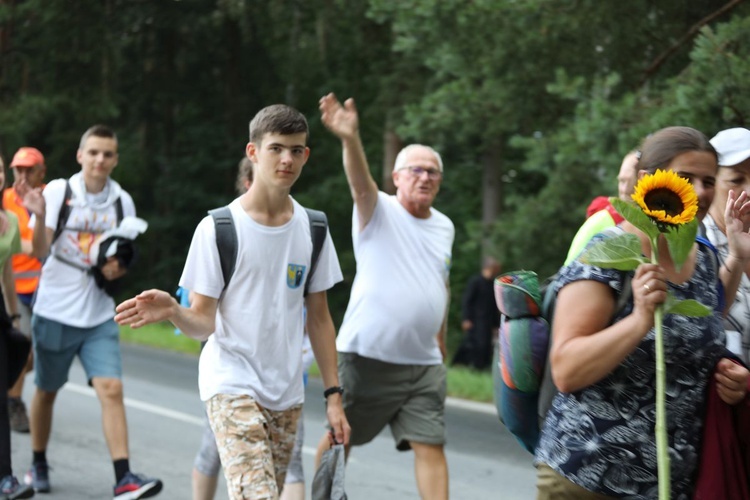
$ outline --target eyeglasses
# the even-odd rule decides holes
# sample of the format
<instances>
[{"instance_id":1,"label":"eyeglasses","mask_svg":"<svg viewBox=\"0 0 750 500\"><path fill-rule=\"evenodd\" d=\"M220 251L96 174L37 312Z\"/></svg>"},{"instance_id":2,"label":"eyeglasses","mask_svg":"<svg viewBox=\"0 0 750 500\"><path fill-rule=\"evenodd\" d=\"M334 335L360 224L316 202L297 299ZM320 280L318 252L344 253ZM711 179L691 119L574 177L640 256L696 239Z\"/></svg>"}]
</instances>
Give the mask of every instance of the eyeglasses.
<instances>
[{"instance_id":1,"label":"eyeglasses","mask_svg":"<svg viewBox=\"0 0 750 500\"><path fill-rule=\"evenodd\" d=\"M442 173L440 170L432 168L427 168L416 166L418 167L406 167L401 170L408 170L411 175L417 177L421 177L422 173L427 173L429 179L436 180L442 177Z\"/></svg>"}]
</instances>

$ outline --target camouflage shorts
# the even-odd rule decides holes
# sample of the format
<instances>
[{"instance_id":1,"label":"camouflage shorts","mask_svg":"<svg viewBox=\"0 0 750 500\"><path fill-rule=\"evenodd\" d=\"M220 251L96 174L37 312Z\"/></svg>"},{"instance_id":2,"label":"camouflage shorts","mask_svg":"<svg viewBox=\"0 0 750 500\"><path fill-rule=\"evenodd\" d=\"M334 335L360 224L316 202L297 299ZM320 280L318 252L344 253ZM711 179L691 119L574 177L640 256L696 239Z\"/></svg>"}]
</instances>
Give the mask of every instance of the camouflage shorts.
<instances>
[{"instance_id":1,"label":"camouflage shorts","mask_svg":"<svg viewBox=\"0 0 750 500\"><path fill-rule=\"evenodd\" d=\"M217 394L206 402L208 417L215 436L219 453L231 499L277 499L283 486L295 439L297 422L300 416L302 405L297 405L285 411L274 411L263 408L251 397L247 395Z\"/></svg>"}]
</instances>

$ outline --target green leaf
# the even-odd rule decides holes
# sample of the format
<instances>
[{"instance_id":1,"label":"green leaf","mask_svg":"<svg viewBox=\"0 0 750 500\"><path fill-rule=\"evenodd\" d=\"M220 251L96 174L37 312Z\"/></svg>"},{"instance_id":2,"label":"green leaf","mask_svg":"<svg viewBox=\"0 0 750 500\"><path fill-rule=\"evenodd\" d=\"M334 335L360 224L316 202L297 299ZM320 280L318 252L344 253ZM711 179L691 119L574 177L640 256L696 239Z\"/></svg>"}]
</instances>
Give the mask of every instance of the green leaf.
<instances>
[{"instance_id":1,"label":"green leaf","mask_svg":"<svg viewBox=\"0 0 750 500\"><path fill-rule=\"evenodd\" d=\"M612 268L623 271L628 271L636 269L645 260L641 252L641 244L638 237L630 233L626 233L609 238L598 242L586 250L579 258L580 262L604 268Z\"/></svg>"},{"instance_id":2,"label":"green leaf","mask_svg":"<svg viewBox=\"0 0 750 500\"><path fill-rule=\"evenodd\" d=\"M680 226L672 226L665 234L667 241L670 255L674 263L676 270L680 270L691 250L694 244L698 228L698 222L696 218L690 222Z\"/></svg>"},{"instance_id":3,"label":"green leaf","mask_svg":"<svg viewBox=\"0 0 750 500\"><path fill-rule=\"evenodd\" d=\"M678 301L674 300L665 304L665 314L678 314L693 317L704 317L712 315L714 310L693 299L692 299Z\"/></svg>"},{"instance_id":4,"label":"green leaf","mask_svg":"<svg viewBox=\"0 0 750 500\"><path fill-rule=\"evenodd\" d=\"M659 230L652 218L645 214L639 206L632 202L624 201L618 198L610 198L610 201L616 210L629 222L645 233L651 239L659 234Z\"/></svg>"}]
</instances>

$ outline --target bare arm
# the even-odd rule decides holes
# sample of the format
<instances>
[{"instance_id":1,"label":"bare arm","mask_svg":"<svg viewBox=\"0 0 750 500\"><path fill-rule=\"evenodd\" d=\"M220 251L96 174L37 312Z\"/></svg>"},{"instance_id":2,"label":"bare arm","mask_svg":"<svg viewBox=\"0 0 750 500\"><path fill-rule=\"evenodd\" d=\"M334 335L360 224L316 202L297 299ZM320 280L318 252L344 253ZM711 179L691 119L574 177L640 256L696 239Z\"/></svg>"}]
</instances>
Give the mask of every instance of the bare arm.
<instances>
[{"instance_id":1,"label":"bare arm","mask_svg":"<svg viewBox=\"0 0 750 500\"><path fill-rule=\"evenodd\" d=\"M307 317L307 329L311 344L323 381L325 389L340 385L337 368L337 354L335 344L335 328L328 308L327 295L325 291L323 292L311 293L306 297ZM327 416L337 443L349 444L350 428L343 409L341 394L335 393L327 397Z\"/></svg>"},{"instance_id":2,"label":"bare arm","mask_svg":"<svg viewBox=\"0 0 750 500\"><path fill-rule=\"evenodd\" d=\"M117 314L114 319L119 325L128 325L132 328L136 329L149 324L165 321L170 321L186 335L191 338L198 340L205 340L215 331L215 317L218 303L218 299L195 293L191 294L192 300L190 308L181 307L172 296L164 291L152 289L141 293L135 297L122 302L116 309Z\"/></svg>"},{"instance_id":3,"label":"bare arm","mask_svg":"<svg viewBox=\"0 0 750 500\"><path fill-rule=\"evenodd\" d=\"M21 253L26 255L33 256L33 244L32 240L21 240Z\"/></svg>"},{"instance_id":4,"label":"bare arm","mask_svg":"<svg viewBox=\"0 0 750 500\"><path fill-rule=\"evenodd\" d=\"M16 293L15 282L12 269L11 259L8 257L3 268L2 279L2 291L7 313L11 316L18 313L18 298Z\"/></svg>"},{"instance_id":5,"label":"bare arm","mask_svg":"<svg viewBox=\"0 0 750 500\"><path fill-rule=\"evenodd\" d=\"M444 317L439 331L437 335L437 342L444 361L447 357L447 329L449 310L451 298L450 286L449 283L446 283L447 293L447 302Z\"/></svg>"},{"instance_id":6,"label":"bare arm","mask_svg":"<svg viewBox=\"0 0 750 500\"><path fill-rule=\"evenodd\" d=\"M320 99L319 107L323 124L342 141L344 169L354 202L357 208L360 232L364 228L371 218L377 202L378 188L371 174L359 133L358 115L353 98L347 99L343 106L332 92Z\"/></svg>"},{"instance_id":7,"label":"bare arm","mask_svg":"<svg viewBox=\"0 0 750 500\"><path fill-rule=\"evenodd\" d=\"M608 285L593 281L577 281L563 287L558 294L553 325L553 343L550 355L553 379L559 390L563 392L573 392L594 384L610 373L632 352L654 324L654 308L666 299L666 283L663 269L651 264L643 264L637 270L632 282L634 309L630 315L611 325L610 320L615 311L615 300Z\"/></svg>"}]
</instances>

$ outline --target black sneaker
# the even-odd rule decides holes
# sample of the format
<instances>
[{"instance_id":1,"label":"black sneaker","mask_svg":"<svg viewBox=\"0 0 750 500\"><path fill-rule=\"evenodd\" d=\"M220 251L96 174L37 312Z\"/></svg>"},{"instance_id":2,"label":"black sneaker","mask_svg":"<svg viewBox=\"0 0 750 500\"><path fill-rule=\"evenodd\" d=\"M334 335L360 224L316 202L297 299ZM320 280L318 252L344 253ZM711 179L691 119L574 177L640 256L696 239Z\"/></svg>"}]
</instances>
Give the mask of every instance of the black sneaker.
<instances>
[{"instance_id":1,"label":"black sneaker","mask_svg":"<svg viewBox=\"0 0 750 500\"><path fill-rule=\"evenodd\" d=\"M24 477L25 484L30 485L37 493L47 493L51 490L49 478L49 470L50 468L46 462L41 462L37 463L34 463Z\"/></svg>"},{"instance_id":2,"label":"black sneaker","mask_svg":"<svg viewBox=\"0 0 750 500\"><path fill-rule=\"evenodd\" d=\"M21 433L28 433L30 429L28 416L25 404L20 398L8 398L8 411L11 430Z\"/></svg>"},{"instance_id":3,"label":"black sneaker","mask_svg":"<svg viewBox=\"0 0 750 500\"><path fill-rule=\"evenodd\" d=\"M4 500L12 500L33 498L34 494L34 490L29 486L20 484L14 476L10 475L0 479L0 498Z\"/></svg>"},{"instance_id":4,"label":"black sneaker","mask_svg":"<svg viewBox=\"0 0 750 500\"><path fill-rule=\"evenodd\" d=\"M159 479L149 478L133 473L129 471L114 487L114 500L133 500L152 497L158 494L162 488L162 483Z\"/></svg>"}]
</instances>

